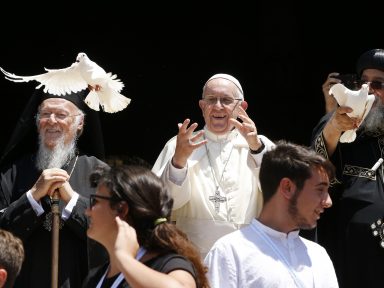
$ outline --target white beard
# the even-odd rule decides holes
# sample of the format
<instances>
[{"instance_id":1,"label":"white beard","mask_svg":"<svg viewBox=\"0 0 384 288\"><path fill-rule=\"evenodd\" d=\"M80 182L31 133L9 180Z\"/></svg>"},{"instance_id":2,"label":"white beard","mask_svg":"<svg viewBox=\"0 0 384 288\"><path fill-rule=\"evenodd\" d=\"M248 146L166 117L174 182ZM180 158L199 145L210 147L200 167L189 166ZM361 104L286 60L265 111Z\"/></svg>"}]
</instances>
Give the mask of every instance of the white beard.
<instances>
[{"instance_id":1,"label":"white beard","mask_svg":"<svg viewBox=\"0 0 384 288\"><path fill-rule=\"evenodd\" d=\"M52 168L61 168L71 160L76 154L76 150L77 136L76 131L79 124L80 118L76 120L70 128L75 136L73 140L67 145L64 143L65 139L64 133L57 141L57 143L53 149L49 149L45 146L44 142L44 135L39 134L39 145L36 162L36 167L41 170Z\"/></svg>"},{"instance_id":2,"label":"white beard","mask_svg":"<svg viewBox=\"0 0 384 288\"><path fill-rule=\"evenodd\" d=\"M57 145L51 150L46 147L43 140L41 136L39 138L39 148L37 154L36 167L40 170L51 168L61 168L75 156L76 152L76 139L67 145L64 144L64 134L58 141Z\"/></svg>"},{"instance_id":3,"label":"white beard","mask_svg":"<svg viewBox=\"0 0 384 288\"><path fill-rule=\"evenodd\" d=\"M384 134L384 105L380 98L376 97L377 102L374 107L372 107L369 113L359 128L361 131L367 134L378 135Z\"/></svg>"}]
</instances>

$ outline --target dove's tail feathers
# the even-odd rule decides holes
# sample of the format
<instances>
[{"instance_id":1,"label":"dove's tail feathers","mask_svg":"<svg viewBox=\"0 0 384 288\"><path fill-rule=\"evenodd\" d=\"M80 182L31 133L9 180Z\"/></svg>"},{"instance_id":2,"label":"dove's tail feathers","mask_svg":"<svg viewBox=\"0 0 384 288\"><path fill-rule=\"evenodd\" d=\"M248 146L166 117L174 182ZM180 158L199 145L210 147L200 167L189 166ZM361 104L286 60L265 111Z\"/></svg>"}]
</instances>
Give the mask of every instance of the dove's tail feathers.
<instances>
[{"instance_id":1,"label":"dove's tail feathers","mask_svg":"<svg viewBox=\"0 0 384 288\"><path fill-rule=\"evenodd\" d=\"M93 91L90 91L84 101L90 108L96 111L99 111L100 104L99 97L97 92L92 90Z\"/></svg>"},{"instance_id":2,"label":"dove's tail feathers","mask_svg":"<svg viewBox=\"0 0 384 288\"><path fill-rule=\"evenodd\" d=\"M113 74L109 72L107 75L109 77L109 81L107 81L107 85L110 86L108 87L120 93L124 86L123 82L119 79L115 79L117 78L117 75L115 74L111 75Z\"/></svg>"},{"instance_id":3,"label":"dove's tail feathers","mask_svg":"<svg viewBox=\"0 0 384 288\"><path fill-rule=\"evenodd\" d=\"M131 101L131 99L120 94L114 99L113 103L105 103L101 104L104 111L108 113L113 113L118 112L123 110L128 106Z\"/></svg>"},{"instance_id":4,"label":"dove's tail feathers","mask_svg":"<svg viewBox=\"0 0 384 288\"><path fill-rule=\"evenodd\" d=\"M103 90L99 91L98 92L100 101L100 105L101 105L104 112L111 113L119 112L127 107L131 101L131 99L126 97L121 94L117 92L112 90L109 91Z\"/></svg>"},{"instance_id":5,"label":"dove's tail feathers","mask_svg":"<svg viewBox=\"0 0 384 288\"><path fill-rule=\"evenodd\" d=\"M353 128L352 130L348 130L344 132L341 136L339 140L342 143L349 143L353 142L356 138L356 132Z\"/></svg>"}]
</instances>

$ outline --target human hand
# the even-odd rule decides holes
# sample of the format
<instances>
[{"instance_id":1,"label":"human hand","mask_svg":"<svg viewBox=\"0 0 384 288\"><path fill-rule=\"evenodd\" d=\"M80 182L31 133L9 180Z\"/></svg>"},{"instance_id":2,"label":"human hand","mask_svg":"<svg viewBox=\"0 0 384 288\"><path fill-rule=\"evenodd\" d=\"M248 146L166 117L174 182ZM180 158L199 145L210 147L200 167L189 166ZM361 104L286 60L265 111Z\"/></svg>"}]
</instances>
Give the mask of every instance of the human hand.
<instances>
[{"instance_id":1,"label":"human hand","mask_svg":"<svg viewBox=\"0 0 384 288\"><path fill-rule=\"evenodd\" d=\"M68 173L64 170L56 168L49 169L44 169L40 176L34 185L31 189L31 193L34 199L38 201L46 195L51 196L54 191L62 186L69 178Z\"/></svg>"},{"instance_id":2,"label":"human hand","mask_svg":"<svg viewBox=\"0 0 384 288\"><path fill-rule=\"evenodd\" d=\"M341 80L333 77L339 75L339 73L335 72L331 72L328 76L325 82L323 83L322 88L324 98L325 102L325 112L327 113L333 111L337 106L337 102L333 95L329 93L330 89L334 84L341 83Z\"/></svg>"},{"instance_id":3,"label":"human hand","mask_svg":"<svg viewBox=\"0 0 384 288\"><path fill-rule=\"evenodd\" d=\"M117 215L115 219L117 226L117 233L114 245L114 253L118 259L123 260L126 256L130 257L135 258L137 253L139 249L139 246L135 229L126 222L122 220ZM121 262L123 261L118 261Z\"/></svg>"},{"instance_id":4,"label":"human hand","mask_svg":"<svg viewBox=\"0 0 384 288\"><path fill-rule=\"evenodd\" d=\"M339 106L335 111L329 121L330 127L336 132L341 133L345 131L354 129L358 128L359 125L361 120L357 118L348 116L347 113L351 113L353 110L352 108L344 106Z\"/></svg>"},{"instance_id":5,"label":"human hand","mask_svg":"<svg viewBox=\"0 0 384 288\"><path fill-rule=\"evenodd\" d=\"M238 118L240 118L242 122L238 121L237 119L231 118L229 121L238 129L241 134L246 140L251 150L256 150L261 147L262 144L258 136L257 129L255 124L250 118L242 106L239 106L238 114Z\"/></svg>"},{"instance_id":6,"label":"human hand","mask_svg":"<svg viewBox=\"0 0 384 288\"><path fill-rule=\"evenodd\" d=\"M58 186L60 197L65 203L68 203L71 199L73 196L75 192L72 188L68 181L65 181L59 188Z\"/></svg>"},{"instance_id":7,"label":"human hand","mask_svg":"<svg viewBox=\"0 0 384 288\"><path fill-rule=\"evenodd\" d=\"M193 134L198 125L197 123L193 123L188 127L190 123L190 119L186 119L183 123L178 123L179 131L177 135L175 154L172 159L172 164L177 168L181 168L185 167L188 159L194 150L198 148L207 143L206 138L200 141L196 141L204 134L204 130L200 131L194 135Z\"/></svg>"}]
</instances>

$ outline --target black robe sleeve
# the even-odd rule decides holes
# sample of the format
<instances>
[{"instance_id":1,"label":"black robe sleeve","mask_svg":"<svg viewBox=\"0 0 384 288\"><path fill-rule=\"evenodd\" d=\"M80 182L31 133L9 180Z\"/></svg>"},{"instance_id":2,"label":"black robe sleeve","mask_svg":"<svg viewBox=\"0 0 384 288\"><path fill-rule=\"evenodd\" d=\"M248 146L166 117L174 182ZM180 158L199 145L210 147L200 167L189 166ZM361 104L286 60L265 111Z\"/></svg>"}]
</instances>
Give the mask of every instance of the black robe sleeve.
<instances>
[{"instance_id":1,"label":"black robe sleeve","mask_svg":"<svg viewBox=\"0 0 384 288\"><path fill-rule=\"evenodd\" d=\"M49 196L40 200L44 213L38 217L27 198L26 193L34 184L42 172L35 168L34 156L26 156L4 169L0 176L0 227L12 232L23 240L25 252L25 258L22 269L15 283L15 287L51 287L51 231L46 227L50 227L49 216L51 211ZM80 155L73 170L69 182L73 190L79 194L79 198L67 220L61 219L59 238L59 287L81 287L82 282L90 267L95 267L106 261L107 257L106 251L101 245L87 237L88 219L84 212L88 206L90 193L95 193L95 189L90 186L89 176L96 166L107 164L92 156ZM60 202L60 212L64 210L64 203Z\"/></svg>"}]
</instances>

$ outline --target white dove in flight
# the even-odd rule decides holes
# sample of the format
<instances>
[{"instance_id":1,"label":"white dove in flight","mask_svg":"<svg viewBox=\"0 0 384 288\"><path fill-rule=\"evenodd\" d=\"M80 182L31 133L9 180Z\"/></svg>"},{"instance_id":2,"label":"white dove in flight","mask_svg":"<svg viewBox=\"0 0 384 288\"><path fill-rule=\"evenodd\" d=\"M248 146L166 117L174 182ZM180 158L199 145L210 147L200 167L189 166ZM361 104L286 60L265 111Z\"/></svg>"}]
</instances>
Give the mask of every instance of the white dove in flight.
<instances>
[{"instance_id":1,"label":"white dove in flight","mask_svg":"<svg viewBox=\"0 0 384 288\"><path fill-rule=\"evenodd\" d=\"M369 86L367 84L363 84L360 90L356 91L350 90L340 83L333 85L330 89L330 94L333 94L335 98L340 106L345 106L352 107L353 111L346 114L350 117L354 117L362 120L360 122L361 124L369 112L376 97L372 94L368 94L369 90ZM340 138L339 141L343 143L348 143L353 142L356 138L356 129L352 129L344 132Z\"/></svg>"},{"instance_id":2,"label":"white dove in flight","mask_svg":"<svg viewBox=\"0 0 384 288\"><path fill-rule=\"evenodd\" d=\"M94 62L90 60L86 54L82 52L77 55L76 61L70 67L59 69L50 69L44 68L47 72L42 74L31 76L19 76L8 72L0 67L0 70L5 74L5 78L14 82L23 82L36 81L41 83L35 88L38 89L44 85L44 92L60 96L71 93L75 93L88 88L90 91L84 100L87 105L92 109L98 111L101 105L103 111L110 113L121 111L127 107L131 100L120 93L124 86L120 79L116 79L118 76L111 73L106 73L104 69Z\"/></svg>"}]
</instances>

